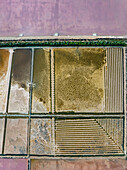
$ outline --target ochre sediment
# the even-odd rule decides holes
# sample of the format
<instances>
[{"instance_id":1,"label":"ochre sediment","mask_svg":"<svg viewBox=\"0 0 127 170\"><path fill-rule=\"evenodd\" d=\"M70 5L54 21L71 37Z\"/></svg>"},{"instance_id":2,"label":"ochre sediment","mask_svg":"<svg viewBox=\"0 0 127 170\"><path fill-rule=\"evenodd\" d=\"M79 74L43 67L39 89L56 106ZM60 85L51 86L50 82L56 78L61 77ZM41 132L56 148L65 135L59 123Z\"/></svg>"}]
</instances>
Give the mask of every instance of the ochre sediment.
<instances>
[{"instance_id":1,"label":"ochre sediment","mask_svg":"<svg viewBox=\"0 0 127 170\"><path fill-rule=\"evenodd\" d=\"M7 90L8 86L8 80L7 82L8 78L7 76L8 66L9 56L9 52L8 50L0 49L0 112L5 112L6 100L7 94L8 88Z\"/></svg>"},{"instance_id":2,"label":"ochre sediment","mask_svg":"<svg viewBox=\"0 0 127 170\"><path fill-rule=\"evenodd\" d=\"M104 67L106 63L106 53L105 49L99 48L66 48L62 49L58 48L60 49L55 49L55 81L56 87L55 85L56 103L56 111L67 111L65 110L74 111L98 112L102 112L104 109Z\"/></svg>"},{"instance_id":3,"label":"ochre sediment","mask_svg":"<svg viewBox=\"0 0 127 170\"><path fill-rule=\"evenodd\" d=\"M32 108L32 112L38 113L45 112L49 112L50 110L50 53L49 49L35 49L34 64L33 81L34 86L33 87L33 99Z\"/></svg>"}]
</instances>

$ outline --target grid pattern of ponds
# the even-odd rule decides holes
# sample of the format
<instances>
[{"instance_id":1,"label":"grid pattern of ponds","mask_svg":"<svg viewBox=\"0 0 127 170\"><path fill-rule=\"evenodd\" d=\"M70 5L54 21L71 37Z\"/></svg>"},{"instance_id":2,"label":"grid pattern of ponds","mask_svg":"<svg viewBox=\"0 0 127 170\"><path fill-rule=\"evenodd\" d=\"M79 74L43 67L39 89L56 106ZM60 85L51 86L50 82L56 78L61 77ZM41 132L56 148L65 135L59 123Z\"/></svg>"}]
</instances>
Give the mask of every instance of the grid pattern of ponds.
<instances>
[{"instance_id":1,"label":"grid pattern of ponds","mask_svg":"<svg viewBox=\"0 0 127 170\"><path fill-rule=\"evenodd\" d=\"M88 156L125 155L125 133L124 82L124 61L123 48L93 48L68 47L64 48L18 48L0 49L0 134L0 153L1 157L5 157L9 156L14 157L35 157L54 156L58 157L65 156Z\"/></svg>"}]
</instances>

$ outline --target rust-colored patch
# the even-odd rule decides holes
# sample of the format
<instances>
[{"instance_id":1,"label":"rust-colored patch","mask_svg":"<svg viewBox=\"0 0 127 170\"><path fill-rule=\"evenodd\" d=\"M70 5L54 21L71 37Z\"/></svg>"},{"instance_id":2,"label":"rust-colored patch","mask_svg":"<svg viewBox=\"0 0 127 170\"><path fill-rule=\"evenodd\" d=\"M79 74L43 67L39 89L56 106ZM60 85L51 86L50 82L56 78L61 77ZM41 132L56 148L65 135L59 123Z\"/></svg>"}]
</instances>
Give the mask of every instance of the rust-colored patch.
<instances>
[{"instance_id":1,"label":"rust-colored patch","mask_svg":"<svg viewBox=\"0 0 127 170\"><path fill-rule=\"evenodd\" d=\"M6 50L1 49L0 52L0 112L4 112L5 110L6 101L7 93L8 89L7 91L8 85L8 80L7 82L8 78L7 72L8 68L9 55L9 51L7 50Z\"/></svg>"},{"instance_id":2,"label":"rust-colored patch","mask_svg":"<svg viewBox=\"0 0 127 170\"><path fill-rule=\"evenodd\" d=\"M1 49L0 52L0 77L4 74L6 74L8 66L9 52L10 51L6 50Z\"/></svg>"},{"instance_id":3,"label":"rust-colored patch","mask_svg":"<svg viewBox=\"0 0 127 170\"><path fill-rule=\"evenodd\" d=\"M105 49L99 48L65 48L63 49L55 49L55 81L56 87L55 85L56 95L56 111L65 111L69 110L69 111L102 112L104 109L104 67L106 63L106 53Z\"/></svg>"}]
</instances>

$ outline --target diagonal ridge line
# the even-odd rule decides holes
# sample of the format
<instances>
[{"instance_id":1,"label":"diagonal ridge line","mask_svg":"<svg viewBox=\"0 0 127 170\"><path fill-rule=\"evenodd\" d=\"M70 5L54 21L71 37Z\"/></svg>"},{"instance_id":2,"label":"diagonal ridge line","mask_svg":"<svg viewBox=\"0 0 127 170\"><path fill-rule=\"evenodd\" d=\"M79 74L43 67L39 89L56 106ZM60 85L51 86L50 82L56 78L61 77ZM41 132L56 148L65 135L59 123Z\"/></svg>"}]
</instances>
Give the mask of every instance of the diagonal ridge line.
<instances>
[{"instance_id":1,"label":"diagonal ridge line","mask_svg":"<svg viewBox=\"0 0 127 170\"><path fill-rule=\"evenodd\" d=\"M123 152L123 150L121 148L110 135L102 125L95 119L95 121L106 134L109 138L110 139L116 144L119 149Z\"/></svg>"}]
</instances>

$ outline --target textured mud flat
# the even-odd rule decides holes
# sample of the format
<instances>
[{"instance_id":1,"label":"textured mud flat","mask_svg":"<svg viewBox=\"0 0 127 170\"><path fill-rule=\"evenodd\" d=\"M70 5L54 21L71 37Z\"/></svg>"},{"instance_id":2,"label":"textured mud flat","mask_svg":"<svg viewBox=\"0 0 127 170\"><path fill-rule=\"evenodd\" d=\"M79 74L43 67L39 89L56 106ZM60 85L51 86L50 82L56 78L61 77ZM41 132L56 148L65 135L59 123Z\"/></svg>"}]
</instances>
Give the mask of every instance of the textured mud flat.
<instances>
[{"instance_id":1,"label":"textured mud flat","mask_svg":"<svg viewBox=\"0 0 127 170\"><path fill-rule=\"evenodd\" d=\"M73 170L126 170L127 168L127 164L126 160L118 159L101 159L95 160L97 159L86 160L84 159L80 160L76 160L72 159L74 160L32 160L31 163L31 170L36 170L34 169L41 170Z\"/></svg>"},{"instance_id":2,"label":"textured mud flat","mask_svg":"<svg viewBox=\"0 0 127 170\"><path fill-rule=\"evenodd\" d=\"M26 154L27 152L27 126L28 126L27 124L28 120L26 119L8 119L7 122L6 134L5 145L5 154Z\"/></svg>"},{"instance_id":3,"label":"textured mud flat","mask_svg":"<svg viewBox=\"0 0 127 170\"><path fill-rule=\"evenodd\" d=\"M34 64L33 82L34 86L33 87L33 97L32 108L32 112L38 113L45 112L49 112L51 110L50 107L50 50L48 49L35 49Z\"/></svg>"},{"instance_id":4,"label":"textured mud flat","mask_svg":"<svg viewBox=\"0 0 127 170\"><path fill-rule=\"evenodd\" d=\"M31 122L31 132L30 149L30 153L33 154L44 155L51 154L51 120L49 119L32 119Z\"/></svg>"},{"instance_id":5,"label":"textured mud flat","mask_svg":"<svg viewBox=\"0 0 127 170\"><path fill-rule=\"evenodd\" d=\"M28 113L29 103L29 91L30 75L31 57L31 50L23 50L17 49L19 50L15 50L13 56L12 72L11 85L10 95L9 104L9 112L19 112Z\"/></svg>"},{"instance_id":6,"label":"textured mud flat","mask_svg":"<svg viewBox=\"0 0 127 170\"><path fill-rule=\"evenodd\" d=\"M65 110L74 111L97 112L102 112L104 109L104 67L106 63L106 53L105 49L97 48L66 48L62 49L55 49L55 83L56 105L56 111L67 111Z\"/></svg>"}]
</instances>

